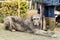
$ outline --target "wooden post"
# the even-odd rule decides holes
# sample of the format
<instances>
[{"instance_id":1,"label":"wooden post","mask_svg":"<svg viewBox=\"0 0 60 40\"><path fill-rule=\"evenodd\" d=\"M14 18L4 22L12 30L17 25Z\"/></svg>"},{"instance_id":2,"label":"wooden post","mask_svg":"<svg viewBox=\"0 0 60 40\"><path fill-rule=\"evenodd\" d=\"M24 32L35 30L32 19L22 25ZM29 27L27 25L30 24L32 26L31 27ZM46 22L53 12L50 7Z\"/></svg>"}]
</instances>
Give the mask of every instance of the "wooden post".
<instances>
[{"instance_id":1,"label":"wooden post","mask_svg":"<svg viewBox=\"0 0 60 40\"><path fill-rule=\"evenodd\" d=\"M20 0L16 0L18 1L18 11L17 9L18 13L18 16L20 16Z\"/></svg>"}]
</instances>

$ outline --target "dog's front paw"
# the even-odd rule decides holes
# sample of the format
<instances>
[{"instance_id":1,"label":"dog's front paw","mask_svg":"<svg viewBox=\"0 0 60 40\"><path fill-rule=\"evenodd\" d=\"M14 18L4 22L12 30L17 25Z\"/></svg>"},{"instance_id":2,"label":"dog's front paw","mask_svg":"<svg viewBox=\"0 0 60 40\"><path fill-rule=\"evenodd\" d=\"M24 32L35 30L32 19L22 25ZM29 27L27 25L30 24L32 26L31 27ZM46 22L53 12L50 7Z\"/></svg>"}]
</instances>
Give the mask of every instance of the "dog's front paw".
<instances>
[{"instance_id":1,"label":"dog's front paw","mask_svg":"<svg viewBox=\"0 0 60 40\"><path fill-rule=\"evenodd\" d=\"M14 32L17 30L13 29L10 31Z\"/></svg>"},{"instance_id":2,"label":"dog's front paw","mask_svg":"<svg viewBox=\"0 0 60 40\"><path fill-rule=\"evenodd\" d=\"M55 35L50 36L53 38L56 38L58 36L54 34Z\"/></svg>"}]
</instances>

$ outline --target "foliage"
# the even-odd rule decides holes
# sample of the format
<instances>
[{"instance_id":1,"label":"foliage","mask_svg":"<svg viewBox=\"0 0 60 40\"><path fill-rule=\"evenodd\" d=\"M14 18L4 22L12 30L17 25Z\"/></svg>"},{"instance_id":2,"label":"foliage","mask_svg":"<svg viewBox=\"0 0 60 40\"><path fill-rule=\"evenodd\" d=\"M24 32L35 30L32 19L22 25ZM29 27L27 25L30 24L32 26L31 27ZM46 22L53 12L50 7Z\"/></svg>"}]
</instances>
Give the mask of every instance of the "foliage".
<instances>
[{"instance_id":1,"label":"foliage","mask_svg":"<svg viewBox=\"0 0 60 40\"><path fill-rule=\"evenodd\" d=\"M3 15L0 11L0 22L3 22Z\"/></svg>"},{"instance_id":2,"label":"foliage","mask_svg":"<svg viewBox=\"0 0 60 40\"><path fill-rule=\"evenodd\" d=\"M20 12L21 16L26 17L28 15L26 13L28 9L28 3L26 2L21 2L20 5Z\"/></svg>"},{"instance_id":3,"label":"foliage","mask_svg":"<svg viewBox=\"0 0 60 40\"><path fill-rule=\"evenodd\" d=\"M18 5L18 2L17 1L11 2L13 1L9 2L0 2L0 12L2 13L0 13L1 18L0 19L2 19L4 17L11 16L17 16L18 14L18 6L21 6L20 7L20 12L21 16L25 17L26 16L25 12L26 13L28 9L28 5L27 2L24 2L20 1L20 5ZM1 15L3 15L3 17L2 17Z\"/></svg>"},{"instance_id":4,"label":"foliage","mask_svg":"<svg viewBox=\"0 0 60 40\"><path fill-rule=\"evenodd\" d=\"M20 12L21 14L26 13L28 9L28 5L27 2L21 2L20 5Z\"/></svg>"},{"instance_id":5,"label":"foliage","mask_svg":"<svg viewBox=\"0 0 60 40\"><path fill-rule=\"evenodd\" d=\"M17 2L0 2L0 9L1 13L5 15L5 16L16 15L17 15L17 9L18 7Z\"/></svg>"}]
</instances>

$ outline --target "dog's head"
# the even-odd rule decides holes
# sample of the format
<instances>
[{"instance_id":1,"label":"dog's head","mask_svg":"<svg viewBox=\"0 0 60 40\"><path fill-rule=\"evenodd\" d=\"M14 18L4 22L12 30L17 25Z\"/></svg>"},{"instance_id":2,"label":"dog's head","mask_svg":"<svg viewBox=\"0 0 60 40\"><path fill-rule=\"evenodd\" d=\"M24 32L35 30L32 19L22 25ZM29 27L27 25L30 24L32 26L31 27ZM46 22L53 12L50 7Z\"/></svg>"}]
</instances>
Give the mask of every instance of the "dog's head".
<instances>
[{"instance_id":1,"label":"dog's head","mask_svg":"<svg viewBox=\"0 0 60 40\"><path fill-rule=\"evenodd\" d=\"M34 26L39 26L40 24L40 15L38 14L36 15L32 15L31 17L31 21L32 21Z\"/></svg>"}]
</instances>

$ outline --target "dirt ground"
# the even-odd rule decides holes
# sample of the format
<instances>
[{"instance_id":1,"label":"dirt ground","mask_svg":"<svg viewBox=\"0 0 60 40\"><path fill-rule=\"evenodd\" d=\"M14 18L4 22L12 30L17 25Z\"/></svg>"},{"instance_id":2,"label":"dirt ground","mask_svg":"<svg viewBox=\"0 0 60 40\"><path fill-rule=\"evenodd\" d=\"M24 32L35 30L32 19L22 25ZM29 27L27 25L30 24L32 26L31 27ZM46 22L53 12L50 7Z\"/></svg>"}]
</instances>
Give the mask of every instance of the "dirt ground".
<instances>
[{"instance_id":1,"label":"dirt ground","mask_svg":"<svg viewBox=\"0 0 60 40\"><path fill-rule=\"evenodd\" d=\"M4 26L1 22L0 25L0 40L60 40L60 27L56 27L55 32L57 33L55 33L57 36L57 38L53 38L44 36L32 34L31 33L19 32L15 31L17 32L12 32L4 29ZM38 12L34 10L35 11L30 10L32 11L28 11L30 12L27 14L32 15L31 13L36 14Z\"/></svg>"}]
</instances>

